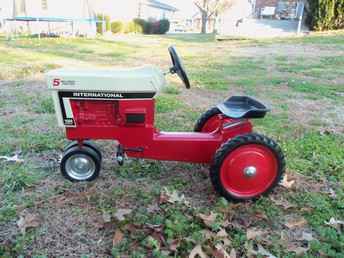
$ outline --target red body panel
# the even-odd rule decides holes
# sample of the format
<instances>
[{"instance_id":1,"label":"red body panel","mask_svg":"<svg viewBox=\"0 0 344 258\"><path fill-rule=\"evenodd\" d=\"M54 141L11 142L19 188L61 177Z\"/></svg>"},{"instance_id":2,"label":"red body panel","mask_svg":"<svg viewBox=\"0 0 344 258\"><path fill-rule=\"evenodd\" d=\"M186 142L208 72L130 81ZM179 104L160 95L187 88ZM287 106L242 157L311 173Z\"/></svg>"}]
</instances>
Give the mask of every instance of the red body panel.
<instances>
[{"instance_id":1,"label":"red body panel","mask_svg":"<svg viewBox=\"0 0 344 258\"><path fill-rule=\"evenodd\" d=\"M135 149L142 148L143 152L138 152L127 150L127 155L133 157L147 158L159 160L169 160L199 163L211 163L215 152L222 143L235 136L252 132L252 124L247 120L235 120L230 122L230 124L223 124L229 121L224 118L218 129L212 132L203 133L183 132L174 133L166 132L159 132L159 130L154 128L154 99L147 100L71 100L71 106L76 124L76 128L67 128L66 131L67 138L71 140L100 139L110 139L119 141L122 146L126 149L135 148ZM131 115L138 118L138 122L128 121Z\"/></svg>"}]
</instances>

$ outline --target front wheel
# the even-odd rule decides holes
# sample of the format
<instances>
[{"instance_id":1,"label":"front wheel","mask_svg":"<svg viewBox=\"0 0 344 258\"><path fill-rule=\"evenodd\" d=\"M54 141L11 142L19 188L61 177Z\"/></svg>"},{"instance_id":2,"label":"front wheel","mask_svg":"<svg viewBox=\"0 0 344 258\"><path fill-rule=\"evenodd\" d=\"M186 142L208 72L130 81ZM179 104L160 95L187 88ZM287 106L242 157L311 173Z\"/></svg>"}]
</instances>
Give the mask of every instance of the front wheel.
<instances>
[{"instance_id":1,"label":"front wheel","mask_svg":"<svg viewBox=\"0 0 344 258\"><path fill-rule=\"evenodd\" d=\"M210 172L211 180L216 191L228 200L242 201L245 200L255 199L270 192L278 183L281 179L285 171L285 159L281 149L274 141L264 136L257 134L248 134L236 137L230 140L221 146L215 154L214 161Z\"/></svg>"},{"instance_id":2,"label":"front wheel","mask_svg":"<svg viewBox=\"0 0 344 258\"><path fill-rule=\"evenodd\" d=\"M101 161L96 151L89 147L84 146L80 149L78 145L70 148L64 153L60 166L62 175L67 179L73 182L92 181L98 177L100 171L101 165Z\"/></svg>"}]
</instances>

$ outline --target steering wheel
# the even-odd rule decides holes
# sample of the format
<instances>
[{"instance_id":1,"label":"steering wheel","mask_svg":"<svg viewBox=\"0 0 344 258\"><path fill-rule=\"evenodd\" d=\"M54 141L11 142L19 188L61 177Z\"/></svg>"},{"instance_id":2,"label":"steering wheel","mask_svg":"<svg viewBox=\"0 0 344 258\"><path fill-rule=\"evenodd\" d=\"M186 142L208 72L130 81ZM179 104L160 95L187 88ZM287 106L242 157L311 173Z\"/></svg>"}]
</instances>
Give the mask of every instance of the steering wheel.
<instances>
[{"instance_id":1,"label":"steering wheel","mask_svg":"<svg viewBox=\"0 0 344 258\"><path fill-rule=\"evenodd\" d=\"M171 75L176 73L183 82L186 88L189 89L190 89L190 83L184 67L180 58L174 46L170 46L168 49L170 55L172 60L173 67L170 68Z\"/></svg>"}]
</instances>

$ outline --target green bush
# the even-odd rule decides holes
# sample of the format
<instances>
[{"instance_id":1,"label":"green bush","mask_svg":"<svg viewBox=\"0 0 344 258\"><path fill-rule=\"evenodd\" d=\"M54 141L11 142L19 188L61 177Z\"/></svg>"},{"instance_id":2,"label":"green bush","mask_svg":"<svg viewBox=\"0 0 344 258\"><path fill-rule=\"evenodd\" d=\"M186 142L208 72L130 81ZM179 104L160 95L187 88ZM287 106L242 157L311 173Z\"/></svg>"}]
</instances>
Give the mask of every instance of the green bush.
<instances>
[{"instance_id":1,"label":"green bush","mask_svg":"<svg viewBox=\"0 0 344 258\"><path fill-rule=\"evenodd\" d=\"M309 4L308 16L306 21L310 28L314 30L322 31L327 30L344 29L344 0L308 0Z\"/></svg>"},{"instance_id":2,"label":"green bush","mask_svg":"<svg viewBox=\"0 0 344 258\"><path fill-rule=\"evenodd\" d=\"M111 29L111 27L110 16L101 14L97 14L97 33L102 34L103 32L103 20L105 20L105 31L110 31Z\"/></svg>"},{"instance_id":3,"label":"green bush","mask_svg":"<svg viewBox=\"0 0 344 258\"><path fill-rule=\"evenodd\" d=\"M115 34L118 33L122 32L124 27L124 26L123 22L119 21L115 21L111 23L111 32Z\"/></svg>"},{"instance_id":4,"label":"green bush","mask_svg":"<svg viewBox=\"0 0 344 258\"><path fill-rule=\"evenodd\" d=\"M139 18L137 18L133 20L138 31L138 32L148 34L147 31L147 21L144 21L146 20Z\"/></svg>"},{"instance_id":5,"label":"green bush","mask_svg":"<svg viewBox=\"0 0 344 258\"><path fill-rule=\"evenodd\" d=\"M170 27L170 23L169 20L165 19L164 19L157 21L147 21L143 19L141 19L137 18L139 19L134 19L133 22L137 28L135 32L137 32L147 34L164 34L168 31Z\"/></svg>"},{"instance_id":6,"label":"green bush","mask_svg":"<svg viewBox=\"0 0 344 258\"><path fill-rule=\"evenodd\" d=\"M159 21L157 34L164 34L169 31L170 27L170 23L169 20L165 19L163 19Z\"/></svg>"}]
</instances>

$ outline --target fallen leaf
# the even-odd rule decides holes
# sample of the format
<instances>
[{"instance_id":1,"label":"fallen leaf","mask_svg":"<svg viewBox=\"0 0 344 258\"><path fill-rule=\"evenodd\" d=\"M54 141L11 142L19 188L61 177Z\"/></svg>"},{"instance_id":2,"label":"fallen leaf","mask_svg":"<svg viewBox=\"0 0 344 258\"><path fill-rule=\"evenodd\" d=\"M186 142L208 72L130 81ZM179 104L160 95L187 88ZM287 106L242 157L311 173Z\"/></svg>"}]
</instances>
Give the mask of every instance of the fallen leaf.
<instances>
[{"instance_id":1,"label":"fallen leaf","mask_svg":"<svg viewBox=\"0 0 344 258\"><path fill-rule=\"evenodd\" d=\"M24 161L24 160L19 158L18 154L16 154L10 157L6 156L0 156L0 160L2 159L6 161L4 162L10 162L19 163L23 163Z\"/></svg>"},{"instance_id":2,"label":"fallen leaf","mask_svg":"<svg viewBox=\"0 0 344 258\"><path fill-rule=\"evenodd\" d=\"M301 238L297 239L301 241L306 241L310 242L310 241L314 240L314 238L312 234L313 233L302 232L302 234Z\"/></svg>"},{"instance_id":3,"label":"fallen leaf","mask_svg":"<svg viewBox=\"0 0 344 258\"><path fill-rule=\"evenodd\" d=\"M302 217L301 217L289 216L291 217L287 217L286 222L283 224L289 229L293 229L303 227L306 225L307 225L307 221Z\"/></svg>"},{"instance_id":4,"label":"fallen leaf","mask_svg":"<svg viewBox=\"0 0 344 258\"><path fill-rule=\"evenodd\" d=\"M252 240L253 238L253 240L257 238L267 234L268 232L262 230L257 228L249 228L248 230L247 228L246 234L247 240Z\"/></svg>"},{"instance_id":5,"label":"fallen leaf","mask_svg":"<svg viewBox=\"0 0 344 258\"><path fill-rule=\"evenodd\" d=\"M289 182L288 177L288 176L289 175L285 174L282 180L279 184L284 187L288 189L293 188L291 187L295 184L295 180L290 180Z\"/></svg>"},{"instance_id":6,"label":"fallen leaf","mask_svg":"<svg viewBox=\"0 0 344 258\"><path fill-rule=\"evenodd\" d=\"M147 212L150 213L154 213L160 210L159 206L155 203L156 204L152 204L147 207Z\"/></svg>"},{"instance_id":7,"label":"fallen leaf","mask_svg":"<svg viewBox=\"0 0 344 258\"><path fill-rule=\"evenodd\" d=\"M223 245L219 244L216 244L215 248L217 249L213 252L213 256L216 258L230 258L230 256L225 249Z\"/></svg>"},{"instance_id":8,"label":"fallen leaf","mask_svg":"<svg viewBox=\"0 0 344 258\"><path fill-rule=\"evenodd\" d=\"M182 203L187 204L189 203L185 200L185 196L182 194L178 194L178 192L176 191L170 191L166 188L164 188L161 193L160 195L159 202L160 204L169 203L173 204L176 203Z\"/></svg>"},{"instance_id":9,"label":"fallen leaf","mask_svg":"<svg viewBox=\"0 0 344 258\"><path fill-rule=\"evenodd\" d=\"M300 246L295 243L290 243L292 244L289 244L287 249L288 249L289 252L293 252L298 256L305 254L310 248L309 246L305 247Z\"/></svg>"},{"instance_id":10,"label":"fallen leaf","mask_svg":"<svg viewBox=\"0 0 344 258\"><path fill-rule=\"evenodd\" d=\"M212 212L208 215L202 214L198 214L198 217L201 218L201 219L206 226L211 227L214 223L216 221L217 215L216 213Z\"/></svg>"},{"instance_id":11,"label":"fallen leaf","mask_svg":"<svg viewBox=\"0 0 344 258\"><path fill-rule=\"evenodd\" d=\"M228 233L223 229L222 229L215 235L220 238L224 238L228 237Z\"/></svg>"},{"instance_id":12,"label":"fallen leaf","mask_svg":"<svg viewBox=\"0 0 344 258\"><path fill-rule=\"evenodd\" d=\"M17 224L22 234L25 234L26 230L30 228L34 228L39 227L40 223L41 225L41 220L40 218L37 214L31 213L25 210L21 213L20 218L17 222Z\"/></svg>"},{"instance_id":13,"label":"fallen leaf","mask_svg":"<svg viewBox=\"0 0 344 258\"><path fill-rule=\"evenodd\" d=\"M237 251L233 248L232 247L230 254L229 253L230 258L236 258L237 257L236 252Z\"/></svg>"},{"instance_id":14,"label":"fallen leaf","mask_svg":"<svg viewBox=\"0 0 344 258\"><path fill-rule=\"evenodd\" d=\"M107 223L111 222L111 214L108 212L103 212L102 215L103 220L106 224Z\"/></svg>"},{"instance_id":15,"label":"fallen leaf","mask_svg":"<svg viewBox=\"0 0 344 258\"><path fill-rule=\"evenodd\" d=\"M169 250L175 252L176 252L180 244L180 240L176 239L175 240L171 240L173 241L169 244Z\"/></svg>"},{"instance_id":16,"label":"fallen leaf","mask_svg":"<svg viewBox=\"0 0 344 258\"><path fill-rule=\"evenodd\" d=\"M259 243L255 248L251 242L247 248L247 250L248 254L252 256L252 255L257 256L262 256L268 258L278 258L272 254L261 245Z\"/></svg>"},{"instance_id":17,"label":"fallen leaf","mask_svg":"<svg viewBox=\"0 0 344 258\"><path fill-rule=\"evenodd\" d=\"M335 199L337 198L337 195L335 191L331 188L330 187L328 193L330 198Z\"/></svg>"},{"instance_id":18,"label":"fallen leaf","mask_svg":"<svg viewBox=\"0 0 344 258\"><path fill-rule=\"evenodd\" d=\"M130 209L118 209L114 215L116 219L120 221L124 221L125 220L125 216L131 213L133 211Z\"/></svg>"},{"instance_id":19,"label":"fallen leaf","mask_svg":"<svg viewBox=\"0 0 344 258\"><path fill-rule=\"evenodd\" d=\"M224 247L228 247L231 246L232 243L231 242L228 238L228 233L223 229L222 229L216 234L216 238L221 241Z\"/></svg>"},{"instance_id":20,"label":"fallen leaf","mask_svg":"<svg viewBox=\"0 0 344 258\"><path fill-rule=\"evenodd\" d=\"M203 251L201 245L196 245L190 253L189 256L189 258L199 258L197 257L204 258L208 258L208 257Z\"/></svg>"},{"instance_id":21,"label":"fallen leaf","mask_svg":"<svg viewBox=\"0 0 344 258\"><path fill-rule=\"evenodd\" d=\"M332 217L329 221L330 222L325 222L325 224L333 227L339 231L340 231L342 226L344 225L344 221L340 220L338 220Z\"/></svg>"},{"instance_id":22,"label":"fallen leaf","mask_svg":"<svg viewBox=\"0 0 344 258\"><path fill-rule=\"evenodd\" d=\"M121 230L117 229L115 232L114 236L113 237L113 246L115 246L119 244L123 239L124 235Z\"/></svg>"}]
</instances>

